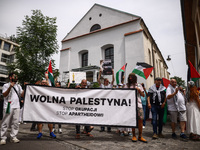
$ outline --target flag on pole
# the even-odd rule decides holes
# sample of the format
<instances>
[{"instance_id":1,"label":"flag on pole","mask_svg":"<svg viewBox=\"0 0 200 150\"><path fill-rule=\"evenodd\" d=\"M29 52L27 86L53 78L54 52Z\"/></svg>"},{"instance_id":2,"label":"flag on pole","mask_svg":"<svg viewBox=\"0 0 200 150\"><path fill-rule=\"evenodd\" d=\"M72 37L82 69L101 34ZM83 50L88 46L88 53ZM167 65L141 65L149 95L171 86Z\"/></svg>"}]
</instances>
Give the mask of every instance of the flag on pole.
<instances>
[{"instance_id":1,"label":"flag on pole","mask_svg":"<svg viewBox=\"0 0 200 150\"><path fill-rule=\"evenodd\" d=\"M188 81L192 80L192 81L196 82L200 77L200 75L190 61L188 59Z\"/></svg>"},{"instance_id":2,"label":"flag on pole","mask_svg":"<svg viewBox=\"0 0 200 150\"><path fill-rule=\"evenodd\" d=\"M48 73L49 83L51 83L51 86L55 86L53 74L51 62L51 59L49 65L48 69Z\"/></svg>"},{"instance_id":3,"label":"flag on pole","mask_svg":"<svg viewBox=\"0 0 200 150\"><path fill-rule=\"evenodd\" d=\"M126 69L127 63L116 73L116 81L117 85L118 85L122 84L122 80L124 75L124 73Z\"/></svg>"},{"instance_id":4,"label":"flag on pole","mask_svg":"<svg viewBox=\"0 0 200 150\"><path fill-rule=\"evenodd\" d=\"M146 63L142 62L137 62L137 64L135 65L137 65L132 72L133 73L134 73L144 78L145 79L147 79L152 71L153 70L153 66L150 65Z\"/></svg>"}]
</instances>

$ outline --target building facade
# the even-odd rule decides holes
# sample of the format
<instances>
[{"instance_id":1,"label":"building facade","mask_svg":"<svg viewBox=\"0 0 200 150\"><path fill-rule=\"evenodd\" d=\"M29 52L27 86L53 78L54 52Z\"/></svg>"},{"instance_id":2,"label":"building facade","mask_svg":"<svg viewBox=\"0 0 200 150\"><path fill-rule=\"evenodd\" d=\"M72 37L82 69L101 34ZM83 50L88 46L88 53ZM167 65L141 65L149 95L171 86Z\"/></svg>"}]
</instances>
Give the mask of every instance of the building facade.
<instances>
[{"instance_id":1,"label":"building facade","mask_svg":"<svg viewBox=\"0 0 200 150\"><path fill-rule=\"evenodd\" d=\"M60 65L59 69L60 73L60 80L66 82L67 78L68 71L85 71L87 79L92 82L96 82L99 70L100 60L111 59L113 69L115 73L127 62L127 66L125 76L125 83L127 80L128 74L132 72L135 67L137 62L145 62L155 67L153 71L147 80L146 80L138 76L138 82L146 84L147 88L154 84L155 77L162 77L169 78L169 74L167 71L168 67L159 49L144 22L142 18L138 16L124 12L104 6L97 4L95 4L83 17L75 26L66 36L62 41L62 48L60 51ZM103 76L106 77L111 79L111 76Z\"/></svg>"},{"instance_id":2,"label":"building facade","mask_svg":"<svg viewBox=\"0 0 200 150\"><path fill-rule=\"evenodd\" d=\"M7 63L11 63L14 62L15 56L15 48L18 47L19 47L19 45L11 41L6 38L0 36L0 91L2 91L2 87L5 82L6 84L6 80L8 77Z\"/></svg>"},{"instance_id":3,"label":"building facade","mask_svg":"<svg viewBox=\"0 0 200 150\"><path fill-rule=\"evenodd\" d=\"M185 44L186 58L186 62L188 65L188 60L190 60L193 65L200 74L200 0L181 0L181 7L183 24L184 36ZM198 82L198 87L200 84L200 79Z\"/></svg>"}]
</instances>

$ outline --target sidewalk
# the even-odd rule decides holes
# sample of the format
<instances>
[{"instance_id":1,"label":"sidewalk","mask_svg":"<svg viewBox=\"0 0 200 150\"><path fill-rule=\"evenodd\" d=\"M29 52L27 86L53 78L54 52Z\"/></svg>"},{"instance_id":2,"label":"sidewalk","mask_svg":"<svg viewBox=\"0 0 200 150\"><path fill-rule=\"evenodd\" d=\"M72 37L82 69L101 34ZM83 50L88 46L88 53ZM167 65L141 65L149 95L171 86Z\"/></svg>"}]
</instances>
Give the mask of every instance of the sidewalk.
<instances>
[{"instance_id":1,"label":"sidewalk","mask_svg":"<svg viewBox=\"0 0 200 150\"><path fill-rule=\"evenodd\" d=\"M175 140L171 138L171 130L169 121L163 128L163 133L166 138L154 140L152 138L152 129L151 122L147 120L147 124L145 129L143 129L143 136L149 143L143 143L139 141L135 143L131 142L131 137L127 136L123 137L119 136L116 132L116 128L112 128L112 132L108 133L109 132L99 132L100 128L101 127L95 126L92 132L91 132L94 137L88 137L81 133L81 139L75 139L75 125L62 125L63 134L56 133L57 138L55 139L50 138L48 129L47 124L44 124L43 129L43 136L40 140L36 139L38 131L30 131L31 124L21 124L19 133L18 137L21 141L16 144L8 142L10 138L7 139L7 145L0 145L0 150L41 150L39 149L46 150L75 150L79 149L80 150L120 150L140 149L151 150L151 149L155 150L159 149L164 150L164 149L177 150L183 149L198 150L200 149L200 141L194 141L188 140L188 142L183 141L179 138L180 130L177 125L177 132L178 138ZM136 128L136 133L138 136L138 131ZM56 127L57 129L57 124Z\"/></svg>"}]
</instances>

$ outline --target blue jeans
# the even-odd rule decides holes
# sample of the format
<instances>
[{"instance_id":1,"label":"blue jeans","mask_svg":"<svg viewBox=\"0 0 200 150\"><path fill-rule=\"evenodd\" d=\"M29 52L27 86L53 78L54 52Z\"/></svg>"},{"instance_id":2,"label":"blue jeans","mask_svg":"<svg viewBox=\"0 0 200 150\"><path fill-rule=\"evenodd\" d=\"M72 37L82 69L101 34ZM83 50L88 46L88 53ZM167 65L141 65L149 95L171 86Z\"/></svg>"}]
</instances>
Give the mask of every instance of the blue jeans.
<instances>
[{"instance_id":1,"label":"blue jeans","mask_svg":"<svg viewBox=\"0 0 200 150\"><path fill-rule=\"evenodd\" d=\"M151 105L152 119L153 131L156 135L157 133L157 115L159 118L158 122L159 122L158 128L159 134L162 133L163 121L164 111L164 107L162 110L161 106L158 106L153 104Z\"/></svg>"},{"instance_id":2,"label":"blue jeans","mask_svg":"<svg viewBox=\"0 0 200 150\"><path fill-rule=\"evenodd\" d=\"M143 121L143 126L147 125L146 124L146 105L142 105L143 109L144 118Z\"/></svg>"}]
</instances>

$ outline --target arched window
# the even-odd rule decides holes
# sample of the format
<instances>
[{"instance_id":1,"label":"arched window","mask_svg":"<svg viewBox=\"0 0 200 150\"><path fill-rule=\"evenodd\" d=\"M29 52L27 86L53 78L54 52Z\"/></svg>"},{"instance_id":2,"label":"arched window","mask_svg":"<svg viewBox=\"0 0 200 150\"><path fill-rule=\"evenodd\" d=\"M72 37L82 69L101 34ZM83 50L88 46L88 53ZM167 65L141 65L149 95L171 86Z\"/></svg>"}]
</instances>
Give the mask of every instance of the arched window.
<instances>
[{"instance_id":1,"label":"arched window","mask_svg":"<svg viewBox=\"0 0 200 150\"><path fill-rule=\"evenodd\" d=\"M101 26L98 24L96 24L92 26L90 30L90 32L101 29Z\"/></svg>"}]
</instances>

